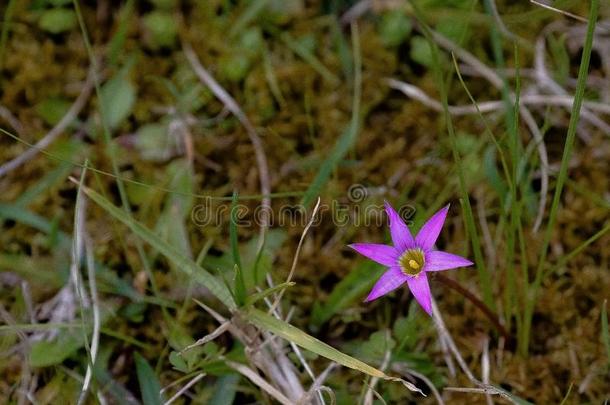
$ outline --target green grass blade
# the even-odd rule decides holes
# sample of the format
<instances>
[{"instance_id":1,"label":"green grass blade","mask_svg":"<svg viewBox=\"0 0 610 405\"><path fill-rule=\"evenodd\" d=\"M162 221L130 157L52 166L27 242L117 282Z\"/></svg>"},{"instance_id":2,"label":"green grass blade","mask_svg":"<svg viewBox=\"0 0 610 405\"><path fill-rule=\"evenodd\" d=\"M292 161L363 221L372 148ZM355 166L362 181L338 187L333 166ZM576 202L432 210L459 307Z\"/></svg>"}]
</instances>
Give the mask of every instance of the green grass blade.
<instances>
[{"instance_id":1,"label":"green grass blade","mask_svg":"<svg viewBox=\"0 0 610 405\"><path fill-rule=\"evenodd\" d=\"M0 203L0 219L11 219L15 221L31 227L47 234L52 233L52 224L45 218L14 204ZM67 235L66 238L62 241L68 241Z\"/></svg>"},{"instance_id":2,"label":"green grass blade","mask_svg":"<svg viewBox=\"0 0 610 405\"><path fill-rule=\"evenodd\" d=\"M607 233L610 229L610 222L607 225L595 234L582 243L567 254L561 257L558 261L558 263L546 272L543 277L544 278L563 267L571 260L580 253L586 248Z\"/></svg>"},{"instance_id":3,"label":"green grass blade","mask_svg":"<svg viewBox=\"0 0 610 405\"><path fill-rule=\"evenodd\" d=\"M244 28L246 28L250 22L257 18L259 14L261 14L269 2L269 0L256 0L247 3L249 3L246 9L237 19L233 24L229 32L229 35L232 39L242 32Z\"/></svg>"},{"instance_id":4,"label":"green grass blade","mask_svg":"<svg viewBox=\"0 0 610 405\"><path fill-rule=\"evenodd\" d=\"M108 52L110 65L116 66L120 57L124 50L124 46L126 42L131 21L131 19L134 13L134 0L128 0L118 12L118 26L108 45Z\"/></svg>"},{"instance_id":5,"label":"green grass blade","mask_svg":"<svg viewBox=\"0 0 610 405\"><path fill-rule=\"evenodd\" d=\"M240 375L236 374L230 374L219 377L215 384L212 396L208 403L211 405L230 405L234 404L235 397L238 389L238 384L240 379Z\"/></svg>"},{"instance_id":6,"label":"green grass blade","mask_svg":"<svg viewBox=\"0 0 610 405\"><path fill-rule=\"evenodd\" d=\"M592 0L587 27L587 31L577 80L577 84L562 159L549 215L548 225L545 231L539 262L536 271L535 279L530 290L524 313L523 326L519 350L522 355L527 355L529 348L529 342L532 319L538 291L543 279L545 265L551 238L556 219L563 188L567 177L568 164L570 160L574 143L585 91L591 55L594 32L597 20L599 5L599 0Z\"/></svg>"},{"instance_id":7,"label":"green grass blade","mask_svg":"<svg viewBox=\"0 0 610 405\"><path fill-rule=\"evenodd\" d=\"M88 165L87 170L102 176L113 178L124 183L128 183L137 186L156 190L178 195L213 201L231 201L232 197L214 196L211 190L210 194L194 193L188 193L178 190L146 183L111 173ZM290 197L302 197L305 191L288 191L266 194L249 194L240 196L240 200L259 200L265 196L274 199ZM63 158L59 155L50 152L46 149L38 148L39 152L47 158L56 162L64 163L74 167L84 168L83 164L78 162ZM20 143L30 148L35 148L35 145L20 138L16 135L0 127L0 133L7 136Z\"/></svg>"},{"instance_id":8,"label":"green grass blade","mask_svg":"<svg viewBox=\"0 0 610 405\"><path fill-rule=\"evenodd\" d=\"M237 191L234 191L231 205L230 216L230 227L229 231L230 235L230 245L231 253L234 265L235 275L236 276L234 290L237 302L237 304L241 306L245 301L246 289L243 272L243 268L239 251L237 221L238 223L238 196Z\"/></svg>"},{"instance_id":9,"label":"green grass blade","mask_svg":"<svg viewBox=\"0 0 610 405\"><path fill-rule=\"evenodd\" d=\"M301 347L342 365L374 377L390 380L399 381L399 379L388 376L383 372L353 357L349 356L295 327L286 322L273 317L264 312L254 308L250 308L242 314L245 318L259 328L267 330L280 337L296 344ZM408 388L413 391L420 391L413 385L400 380Z\"/></svg>"},{"instance_id":10,"label":"green grass blade","mask_svg":"<svg viewBox=\"0 0 610 405\"><path fill-rule=\"evenodd\" d=\"M559 405L565 405L571 393L574 383L570 383L568 390L563 399Z\"/></svg>"},{"instance_id":11,"label":"green grass blade","mask_svg":"<svg viewBox=\"0 0 610 405\"><path fill-rule=\"evenodd\" d=\"M245 301L244 305L252 305L260 300L265 298L277 292L290 287L291 287L297 284L294 282L285 282L275 286L247 297Z\"/></svg>"},{"instance_id":12,"label":"green grass blade","mask_svg":"<svg viewBox=\"0 0 610 405\"><path fill-rule=\"evenodd\" d=\"M601 313L602 339L606 350L608 365L610 368L610 335L608 323L607 304L607 300L604 300Z\"/></svg>"},{"instance_id":13,"label":"green grass blade","mask_svg":"<svg viewBox=\"0 0 610 405\"><path fill-rule=\"evenodd\" d=\"M517 405L534 405L533 403L523 399L508 391L507 391L500 387L494 385L493 387L498 391L500 392L513 403Z\"/></svg>"},{"instance_id":14,"label":"green grass blade","mask_svg":"<svg viewBox=\"0 0 610 405\"><path fill-rule=\"evenodd\" d=\"M157 235L131 217L128 213L114 205L97 192L87 187L83 187L83 191L96 203L111 215L127 226L138 236L170 260L180 269L208 288L218 299L230 309L234 309L236 306L235 302L229 290L221 281L198 265L194 261L178 252L175 248L162 239Z\"/></svg>"},{"instance_id":15,"label":"green grass blade","mask_svg":"<svg viewBox=\"0 0 610 405\"><path fill-rule=\"evenodd\" d=\"M354 144L357 138L360 129L360 125L361 79L361 62L360 47L357 29L353 29L354 67L354 85L352 115L350 123L340 136L328 157L323 161L315 178L308 188L302 199L301 204L307 207L319 196L322 189L328 181L333 170Z\"/></svg>"},{"instance_id":16,"label":"green grass blade","mask_svg":"<svg viewBox=\"0 0 610 405\"><path fill-rule=\"evenodd\" d=\"M286 45L289 48L306 62L327 81L332 84L336 85L340 83L340 81L337 76L333 73L311 52L297 41L287 32L282 32L279 37Z\"/></svg>"},{"instance_id":17,"label":"green grass blade","mask_svg":"<svg viewBox=\"0 0 610 405\"><path fill-rule=\"evenodd\" d=\"M69 163L63 162L55 168L49 171L37 182L22 193L15 201L15 205L26 206L29 204L39 196L47 192L59 183L65 181L68 175L73 168Z\"/></svg>"},{"instance_id":18,"label":"green grass blade","mask_svg":"<svg viewBox=\"0 0 610 405\"><path fill-rule=\"evenodd\" d=\"M116 105L112 103L108 104L108 97L104 97L104 90L101 85L99 75L100 69L90 41L84 18L82 14L80 5L78 0L71 0L76 13L83 40L91 66L94 85L100 113L103 137L107 156L112 168L112 174L114 175L123 210L130 216L131 214L131 207L125 186L121 174L116 156L115 148L117 145L113 142L111 132L112 125L111 118L112 120L111 112L116 110ZM136 240L135 246L143 268L148 277L149 282L153 293L157 298L160 295L150 263L143 246L140 240ZM130 94L125 98L132 98L131 102L123 104L134 104L136 99L135 89L129 89L119 86L119 90ZM164 307L161 308L165 320L169 319L169 315ZM128 65L134 62L129 62L124 68L126 72L128 69ZM103 88L107 88L108 81Z\"/></svg>"},{"instance_id":19,"label":"green grass blade","mask_svg":"<svg viewBox=\"0 0 610 405\"><path fill-rule=\"evenodd\" d=\"M457 145L457 139L453 125L452 118L449 112L448 93L449 83L445 79L442 71L440 53L438 46L432 38L433 36L430 28L423 19L421 10L414 4L415 14L422 27L422 31L431 47L433 64L432 67L438 86L445 121L450 141L453 156L457 169L460 193L460 200L465 218L465 224L467 233L470 238L484 303L495 312L496 307L493 298L490 273L485 266L481 245L467 189L462 160Z\"/></svg>"},{"instance_id":20,"label":"green grass blade","mask_svg":"<svg viewBox=\"0 0 610 405\"><path fill-rule=\"evenodd\" d=\"M162 405L164 402L160 395L161 387L160 383L152 368L146 360L138 353L135 353L135 359L136 369L139 383L142 397L142 402L147 405Z\"/></svg>"}]
</instances>

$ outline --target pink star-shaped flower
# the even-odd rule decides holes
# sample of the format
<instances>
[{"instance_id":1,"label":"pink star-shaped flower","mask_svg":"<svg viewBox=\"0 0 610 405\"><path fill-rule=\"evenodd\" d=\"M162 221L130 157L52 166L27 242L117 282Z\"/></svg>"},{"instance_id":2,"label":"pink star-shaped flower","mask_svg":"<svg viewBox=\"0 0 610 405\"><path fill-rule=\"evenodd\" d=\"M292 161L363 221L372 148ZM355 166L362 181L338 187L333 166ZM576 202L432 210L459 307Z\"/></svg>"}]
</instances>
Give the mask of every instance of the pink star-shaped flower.
<instances>
[{"instance_id":1,"label":"pink star-shaped flower","mask_svg":"<svg viewBox=\"0 0 610 405\"><path fill-rule=\"evenodd\" d=\"M407 226L389 203L385 202L386 211L389 218L391 238L394 246L389 246L381 244L359 243L348 245L353 249L364 256L376 262L388 267L387 271L381 276L367 297L365 303L374 300L396 289L403 284L406 283L417 301L426 312L431 315L431 293L426 272L442 271L460 267L472 266L472 262L460 256L433 249L444 223L449 208L449 204L437 212L425 223L414 239Z\"/></svg>"}]
</instances>

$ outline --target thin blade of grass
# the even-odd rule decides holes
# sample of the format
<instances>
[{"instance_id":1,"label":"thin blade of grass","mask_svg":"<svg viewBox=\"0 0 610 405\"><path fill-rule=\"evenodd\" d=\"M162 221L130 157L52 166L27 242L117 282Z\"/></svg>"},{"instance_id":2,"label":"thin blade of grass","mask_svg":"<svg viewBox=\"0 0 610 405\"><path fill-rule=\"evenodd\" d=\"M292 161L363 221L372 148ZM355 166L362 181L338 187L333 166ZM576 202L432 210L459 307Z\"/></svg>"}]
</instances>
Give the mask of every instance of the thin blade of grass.
<instances>
[{"instance_id":1,"label":"thin blade of grass","mask_svg":"<svg viewBox=\"0 0 610 405\"><path fill-rule=\"evenodd\" d=\"M301 347L338 363L349 368L359 371L368 375L390 381L400 381L411 391L423 393L414 385L395 377L391 377L379 370L363 362L336 349L308 334L286 322L285 322L257 309L250 307L243 314L246 319L257 327L268 331Z\"/></svg>"},{"instance_id":2,"label":"thin blade of grass","mask_svg":"<svg viewBox=\"0 0 610 405\"><path fill-rule=\"evenodd\" d=\"M37 182L22 193L19 196L15 201L15 205L26 206L29 204L39 196L48 191L57 184L64 181L72 169L72 167L69 163L62 162L55 168L49 171Z\"/></svg>"},{"instance_id":3,"label":"thin blade of grass","mask_svg":"<svg viewBox=\"0 0 610 405\"><path fill-rule=\"evenodd\" d=\"M563 399L559 405L564 405L567 401L570 395L574 384L572 383L571 382L567 392L566 393Z\"/></svg>"},{"instance_id":4,"label":"thin blade of grass","mask_svg":"<svg viewBox=\"0 0 610 405\"><path fill-rule=\"evenodd\" d=\"M606 349L607 359L608 363L608 367L610 367L610 335L608 322L607 305L607 300L604 300L602 307L601 316L601 322L602 330L601 337L602 335L602 340Z\"/></svg>"},{"instance_id":5,"label":"thin blade of grass","mask_svg":"<svg viewBox=\"0 0 610 405\"><path fill-rule=\"evenodd\" d=\"M475 223L474 217L467 189L462 160L457 147L457 140L451 116L449 112L448 96L447 92L448 84L444 78L441 68L439 49L436 43L433 39L432 31L422 18L422 13L418 6L414 5L415 16L422 26L422 31L431 47L433 62L432 66L438 85L442 106L443 104L443 113L450 140L452 153L457 167L460 193L460 200L465 218L465 224L467 233L470 238L483 297L485 304L495 312L496 307L493 298L493 293L491 283L491 278L488 270L486 269L478 233Z\"/></svg>"},{"instance_id":6,"label":"thin blade of grass","mask_svg":"<svg viewBox=\"0 0 610 405\"><path fill-rule=\"evenodd\" d=\"M229 374L218 378L214 388L213 393L209 402L210 405L232 405L234 401L237 391L240 378L239 374Z\"/></svg>"},{"instance_id":7,"label":"thin blade of grass","mask_svg":"<svg viewBox=\"0 0 610 405\"><path fill-rule=\"evenodd\" d=\"M302 206L308 207L320 194L320 191L328 181L333 170L354 144L358 136L360 126L361 80L361 57L358 30L355 24L352 29L353 44L354 74L354 87L353 94L352 115L350 123L340 136L332 150L328 156L321 165L315 178L308 188L301 201Z\"/></svg>"},{"instance_id":8,"label":"thin blade of grass","mask_svg":"<svg viewBox=\"0 0 610 405\"><path fill-rule=\"evenodd\" d=\"M234 264L235 276L236 276L234 290L237 303L240 307L245 302L246 292L246 287L244 279L243 270L239 251L237 222L238 220L238 209L237 205L238 201L238 196L237 191L234 191L230 210L230 225L229 229L230 239L230 245L231 253Z\"/></svg>"},{"instance_id":9,"label":"thin blade of grass","mask_svg":"<svg viewBox=\"0 0 610 405\"><path fill-rule=\"evenodd\" d=\"M139 353L135 353L135 361L137 374L141 392L143 403L147 405L162 405L164 402L160 395L161 389L161 385L151 366L149 364Z\"/></svg>"},{"instance_id":10,"label":"thin blade of grass","mask_svg":"<svg viewBox=\"0 0 610 405\"><path fill-rule=\"evenodd\" d=\"M517 230L520 226L521 222L520 202L518 198L517 190L518 186L518 170L520 159L521 145L519 135L517 131L519 116L520 90L520 85L518 53L515 48L515 67L516 71L515 80L515 92L513 108L507 108L506 118L509 137L509 149L511 158L512 178L510 190L510 212L510 216L509 225L507 231L507 256L506 277L507 283L505 291L505 320L509 331L513 314L516 318L517 330L521 329L521 314L518 307L517 298L517 294L516 273L514 264L515 260L515 252L517 241ZM508 95L508 85L505 77L502 77L503 83L503 97L506 97L506 101L510 104L510 99ZM527 274L525 268L523 268L523 274Z\"/></svg>"},{"instance_id":11,"label":"thin blade of grass","mask_svg":"<svg viewBox=\"0 0 610 405\"><path fill-rule=\"evenodd\" d=\"M265 298L277 292L296 285L296 282L285 282L275 286L247 297L244 305L252 305L260 300Z\"/></svg>"},{"instance_id":12,"label":"thin blade of grass","mask_svg":"<svg viewBox=\"0 0 610 405\"><path fill-rule=\"evenodd\" d=\"M568 166L571 156L574 143L586 86L595 28L597 20L599 5L599 0L592 0L586 34L578 76L576 90L566 139L555 191L552 202L547 227L545 232L538 265L536 269L535 279L529 290L524 313L522 335L520 340L519 352L525 356L529 350L529 342L534 309L538 291L543 280L544 270L551 238L556 219L563 188L567 177Z\"/></svg>"},{"instance_id":13,"label":"thin blade of grass","mask_svg":"<svg viewBox=\"0 0 610 405\"><path fill-rule=\"evenodd\" d=\"M262 12L269 2L269 0L254 0L256 1L248 2L248 6L232 25L228 35L233 38L240 34L247 25L252 21Z\"/></svg>"},{"instance_id":14,"label":"thin blade of grass","mask_svg":"<svg viewBox=\"0 0 610 405\"><path fill-rule=\"evenodd\" d=\"M90 165L86 169L98 175L112 178L125 183L178 195L200 199L218 201L231 201L232 197L215 196L210 194L193 193L189 193L174 189L155 185L135 180L108 172L94 167ZM258 200L264 197L269 197L270 199L292 197L302 197L305 191L289 191L287 192L281 192L265 194L249 194L240 196L240 200ZM83 164L78 162L63 158L43 148L37 148L39 153L54 161L67 164L74 167L85 168ZM36 145L22 139L1 127L0 132L5 135L22 144L31 148L36 148Z\"/></svg>"},{"instance_id":15,"label":"thin blade of grass","mask_svg":"<svg viewBox=\"0 0 610 405\"><path fill-rule=\"evenodd\" d=\"M138 236L170 260L180 269L208 288L216 298L217 298L230 309L234 309L236 304L228 288L219 280L213 275L198 265L192 260L184 256L160 237L131 217L128 213L114 205L97 192L87 187L83 186L82 188L86 195L97 204L115 218L124 224L129 228Z\"/></svg>"},{"instance_id":16,"label":"thin blade of grass","mask_svg":"<svg viewBox=\"0 0 610 405\"><path fill-rule=\"evenodd\" d=\"M337 76L328 69L310 50L303 46L297 41L287 32L284 32L279 35L280 40L286 44L286 46L299 56L326 80L331 84L336 85L340 83L340 81Z\"/></svg>"},{"instance_id":17,"label":"thin blade of grass","mask_svg":"<svg viewBox=\"0 0 610 405\"><path fill-rule=\"evenodd\" d=\"M544 278L553 273L557 271L564 266L571 260L586 248L607 233L610 229L610 222L606 226L578 246L567 254L563 256L559 259L557 264L547 271L547 273L543 276Z\"/></svg>"}]
</instances>

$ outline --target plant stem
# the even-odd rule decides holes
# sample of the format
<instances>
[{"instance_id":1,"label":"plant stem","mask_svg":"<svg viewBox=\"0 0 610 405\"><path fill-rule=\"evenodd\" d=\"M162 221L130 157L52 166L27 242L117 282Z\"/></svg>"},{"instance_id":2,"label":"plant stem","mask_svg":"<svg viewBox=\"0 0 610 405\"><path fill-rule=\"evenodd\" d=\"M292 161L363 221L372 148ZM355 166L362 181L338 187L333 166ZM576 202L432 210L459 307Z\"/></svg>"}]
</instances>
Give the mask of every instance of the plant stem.
<instances>
[{"instance_id":1,"label":"plant stem","mask_svg":"<svg viewBox=\"0 0 610 405\"><path fill-rule=\"evenodd\" d=\"M459 293L475 305L479 309L483 312L498 332L505 338L507 342L512 342L513 338L500 321L495 313L482 301L471 292L460 284L458 281L438 273L434 273L433 279L439 281L445 285Z\"/></svg>"}]
</instances>

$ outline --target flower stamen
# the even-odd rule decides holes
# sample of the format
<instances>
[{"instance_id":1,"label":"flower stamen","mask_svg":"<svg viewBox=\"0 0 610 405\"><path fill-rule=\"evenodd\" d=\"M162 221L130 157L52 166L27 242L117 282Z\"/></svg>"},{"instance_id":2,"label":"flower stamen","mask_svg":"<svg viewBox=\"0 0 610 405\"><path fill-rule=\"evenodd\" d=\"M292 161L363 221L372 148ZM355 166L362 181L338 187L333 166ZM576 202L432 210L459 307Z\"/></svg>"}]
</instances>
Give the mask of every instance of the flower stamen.
<instances>
[{"instance_id":1,"label":"flower stamen","mask_svg":"<svg viewBox=\"0 0 610 405\"><path fill-rule=\"evenodd\" d=\"M422 271L425 263L425 256L423 251L418 248L406 250L400 257L398 263L402 272L407 275L411 276L415 276L419 275Z\"/></svg>"}]
</instances>

